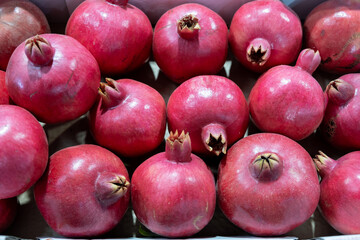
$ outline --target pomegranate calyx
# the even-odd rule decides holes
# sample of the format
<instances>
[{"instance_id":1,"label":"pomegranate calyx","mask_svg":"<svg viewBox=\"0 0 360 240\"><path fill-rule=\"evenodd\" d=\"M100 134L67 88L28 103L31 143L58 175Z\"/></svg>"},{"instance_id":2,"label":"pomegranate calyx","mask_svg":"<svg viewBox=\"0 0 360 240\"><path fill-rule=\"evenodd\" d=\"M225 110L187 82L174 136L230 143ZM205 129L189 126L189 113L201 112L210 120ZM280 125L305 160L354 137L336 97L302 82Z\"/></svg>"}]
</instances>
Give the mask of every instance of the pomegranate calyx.
<instances>
[{"instance_id":1,"label":"pomegranate calyx","mask_svg":"<svg viewBox=\"0 0 360 240\"><path fill-rule=\"evenodd\" d=\"M172 161L179 162L187 162L191 161L191 142L190 138L189 133L185 133L183 130L179 136L177 129L174 133L170 131L170 134L166 141L166 147L165 152L167 159Z\"/></svg>"},{"instance_id":2,"label":"pomegranate calyx","mask_svg":"<svg viewBox=\"0 0 360 240\"><path fill-rule=\"evenodd\" d=\"M314 74L312 73L317 69L321 62L321 57L319 51L315 51L312 49L309 48L302 50L300 53L295 66L298 67L307 72L310 74Z\"/></svg>"},{"instance_id":3,"label":"pomegranate calyx","mask_svg":"<svg viewBox=\"0 0 360 240\"><path fill-rule=\"evenodd\" d=\"M128 4L128 0L105 0L108 2L112 4L118 5L121 6L126 6Z\"/></svg>"},{"instance_id":4,"label":"pomegranate calyx","mask_svg":"<svg viewBox=\"0 0 360 240\"><path fill-rule=\"evenodd\" d=\"M186 15L180 19L177 23L177 29L179 36L185 39L190 39L195 38L198 34L198 32L201 28L198 21L199 21L198 18L197 18L191 14L187 15Z\"/></svg>"},{"instance_id":5,"label":"pomegranate calyx","mask_svg":"<svg viewBox=\"0 0 360 240\"><path fill-rule=\"evenodd\" d=\"M278 179L281 175L283 166L282 163L277 155L273 153L265 153L258 155L255 159L250 165L250 169L252 176L260 181L274 181Z\"/></svg>"},{"instance_id":6,"label":"pomegranate calyx","mask_svg":"<svg viewBox=\"0 0 360 240\"><path fill-rule=\"evenodd\" d=\"M44 66L49 64L53 59L55 52L55 50L51 45L44 37L37 35L35 36L30 38L25 41L25 54L29 60L30 61L35 65L40 66Z\"/></svg>"},{"instance_id":7,"label":"pomegranate calyx","mask_svg":"<svg viewBox=\"0 0 360 240\"><path fill-rule=\"evenodd\" d=\"M213 152L218 157L221 153L226 154L227 150L227 137L225 129L221 124L216 123L212 123L203 127L202 130L201 134L202 140L206 148L209 152Z\"/></svg>"},{"instance_id":8,"label":"pomegranate calyx","mask_svg":"<svg viewBox=\"0 0 360 240\"><path fill-rule=\"evenodd\" d=\"M126 178L125 176L107 172L104 172L100 174L96 180L95 187L95 194L98 200L103 204L107 206L111 205L118 201L118 199L119 199L125 195L129 188L130 184L130 183Z\"/></svg>"},{"instance_id":9,"label":"pomegranate calyx","mask_svg":"<svg viewBox=\"0 0 360 240\"><path fill-rule=\"evenodd\" d=\"M330 101L338 105L342 105L347 103L350 99L352 99L355 93L355 88L349 83L341 79L337 79L332 81L331 81L326 88L326 92L328 96Z\"/></svg>"},{"instance_id":10,"label":"pomegranate calyx","mask_svg":"<svg viewBox=\"0 0 360 240\"><path fill-rule=\"evenodd\" d=\"M336 166L337 162L329 157L324 153L321 151L320 150L313 160L316 166L317 170L322 178L329 174L333 169Z\"/></svg>"},{"instance_id":11,"label":"pomegranate calyx","mask_svg":"<svg viewBox=\"0 0 360 240\"><path fill-rule=\"evenodd\" d=\"M101 82L98 91L102 99L104 105L108 108L113 108L117 106L124 98L125 94L121 87L120 89L119 83L112 79L108 78L106 78L106 83Z\"/></svg>"},{"instance_id":12,"label":"pomegranate calyx","mask_svg":"<svg viewBox=\"0 0 360 240\"><path fill-rule=\"evenodd\" d=\"M270 56L271 52L271 47L268 41L264 39L260 38L255 38L257 39L252 40L249 45L247 49L247 53L246 57L248 61L255 65L263 66L266 63Z\"/></svg>"}]
</instances>

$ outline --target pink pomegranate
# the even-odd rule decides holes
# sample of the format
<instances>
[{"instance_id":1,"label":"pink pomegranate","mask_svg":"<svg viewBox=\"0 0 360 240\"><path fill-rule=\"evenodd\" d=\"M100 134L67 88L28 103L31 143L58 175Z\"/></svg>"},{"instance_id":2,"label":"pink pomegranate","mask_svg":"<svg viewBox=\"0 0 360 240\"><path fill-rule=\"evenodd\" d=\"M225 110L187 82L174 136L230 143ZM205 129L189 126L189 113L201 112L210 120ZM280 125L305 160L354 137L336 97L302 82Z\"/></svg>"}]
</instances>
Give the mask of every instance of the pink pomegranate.
<instances>
[{"instance_id":1,"label":"pink pomegranate","mask_svg":"<svg viewBox=\"0 0 360 240\"><path fill-rule=\"evenodd\" d=\"M18 205L16 196L12 198L2 199L0 199L0 233L7 229L13 222L17 214Z\"/></svg>"},{"instance_id":2,"label":"pink pomegranate","mask_svg":"<svg viewBox=\"0 0 360 240\"><path fill-rule=\"evenodd\" d=\"M339 74L357 72L360 70L360 39L359 35L360 29L360 2L357 0L329 0L315 7L308 15L305 21L304 26L305 43L307 47L319 50L322 60L321 68L326 71Z\"/></svg>"},{"instance_id":3,"label":"pink pomegranate","mask_svg":"<svg viewBox=\"0 0 360 240\"><path fill-rule=\"evenodd\" d=\"M45 34L30 38L17 47L10 59L6 73L6 84L11 98L16 104L25 108L34 114L40 121L53 124L72 120L82 115L88 111L95 102L100 81L100 71L95 59L87 49L74 39L68 36L57 34Z\"/></svg>"},{"instance_id":4,"label":"pink pomegranate","mask_svg":"<svg viewBox=\"0 0 360 240\"><path fill-rule=\"evenodd\" d=\"M234 82L227 78L215 75L203 75L189 79L179 86L171 95L168 101L167 110L169 131L184 131L189 132L191 140L192 150L197 153L219 155L222 153L226 154L227 147L242 137L243 137L247 128L249 119L249 112L247 103L243 93L239 87Z\"/></svg>"},{"instance_id":5,"label":"pink pomegranate","mask_svg":"<svg viewBox=\"0 0 360 240\"><path fill-rule=\"evenodd\" d=\"M9 104L9 96L7 88L5 82L5 72L0 70L0 104Z\"/></svg>"},{"instance_id":6,"label":"pink pomegranate","mask_svg":"<svg viewBox=\"0 0 360 240\"><path fill-rule=\"evenodd\" d=\"M111 79L106 79L107 83L101 83L100 86L98 99L90 112L89 118L90 122L90 129L97 143L122 155L130 157L140 156L153 150L160 145L164 138L166 126L166 106L163 97L153 88L143 83L130 79L121 79L116 81Z\"/></svg>"},{"instance_id":7,"label":"pink pomegranate","mask_svg":"<svg viewBox=\"0 0 360 240\"><path fill-rule=\"evenodd\" d=\"M174 82L181 83L190 78L198 75L218 73L224 65L228 52L228 29L224 20L216 13L203 5L192 3L177 6L167 11L157 22L154 31L153 47L152 45L154 58L160 69Z\"/></svg>"},{"instance_id":8,"label":"pink pomegranate","mask_svg":"<svg viewBox=\"0 0 360 240\"><path fill-rule=\"evenodd\" d=\"M43 13L36 5L31 2L27 0L2 0L0 4L0 69L5 70L11 55L18 45L20 44L28 38L38 34L50 33L50 28L47 19Z\"/></svg>"},{"instance_id":9,"label":"pink pomegranate","mask_svg":"<svg viewBox=\"0 0 360 240\"><path fill-rule=\"evenodd\" d=\"M360 73L355 73L353 74L347 74L338 78L338 79L331 81L328 85L325 91L328 98L328 102L323 121L320 128L326 140L336 147L342 149L360 149L360 127L358 123L358 119L360 115L360 98L358 92L360 89Z\"/></svg>"},{"instance_id":10,"label":"pink pomegranate","mask_svg":"<svg viewBox=\"0 0 360 240\"><path fill-rule=\"evenodd\" d=\"M191 153L191 145L189 135L183 132L179 135L177 131L173 134L172 131L166 142L166 147L165 152L159 153L149 158L135 169L132 178L131 195L132 205L135 213L140 222L153 232L166 237L183 237L190 236L198 232L206 226L212 218L214 213L216 202L216 194L214 176L203 160Z\"/></svg>"},{"instance_id":11,"label":"pink pomegranate","mask_svg":"<svg viewBox=\"0 0 360 240\"><path fill-rule=\"evenodd\" d=\"M78 6L72 14L69 19L66 26L66 34L75 38L87 48L95 57L100 67L102 74L110 75L126 73L135 69L144 63L150 56L153 32L151 24L147 16L140 10L134 6L128 3L128 0L87 0Z\"/></svg>"},{"instance_id":12,"label":"pink pomegranate","mask_svg":"<svg viewBox=\"0 0 360 240\"><path fill-rule=\"evenodd\" d=\"M320 187L321 191L319 205L320 211L329 224L338 231L344 234L360 234L360 222L359 218L360 210L360 204L359 200L360 196L360 182L359 178L360 170L358 163L360 159L360 151L351 152L343 156L336 161L332 159L320 151L318 155L313 159L318 169L321 179Z\"/></svg>"},{"instance_id":13,"label":"pink pomegranate","mask_svg":"<svg viewBox=\"0 0 360 240\"><path fill-rule=\"evenodd\" d=\"M320 63L320 54L310 49L304 49L300 54L295 67L284 65L277 66L270 69L259 78L250 93L249 100L250 113L254 123L262 131L279 133L289 137L295 140L300 140L310 136L320 124L323 118L326 105L326 99L320 85L311 75Z\"/></svg>"},{"instance_id":14,"label":"pink pomegranate","mask_svg":"<svg viewBox=\"0 0 360 240\"><path fill-rule=\"evenodd\" d=\"M130 186L128 173L122 161L113 153L97 145L84 144L65 148L53 154L50 158L48 168L44 175L34 187L34 194L36 203L42 215L51 228L61 235L68 237L85 237L96 236L107 232L117 225L128 208L130 196L129 186Z\"/></svg>"},{"instance_id":15,"label":"pink pomegranate","mask_svg":"<svg viewBox=\"0 0 360 240\"><path fill-rule=\"evenodd\" d=\"M0 157L1 161L0 168L0 199L14 197L28 190L41 176L45 170L48 160L48 144L46 135L42 127L32 114L20 107L12 105L0 105Z\"/></svg>"},{"instance_id":16,"label":"pink pomegranate","mask_svg":"<svg viewBox=\"0 0 360 240\"><path fill-rule=\"evenodd\" d=\"M283 135L271 133L259 133L251 135L240 140L229 149L228 154L220 161L218 176L218 193L219 205L226 217L237 226L252 234L267 236L284 234L305 222L314 212L318 204L320 193L320 187L316 170L309 153L298 143Z\"/></svg>"},{"instance_id":17,"label":"pink pomegranate","mask_svg":"<svg viewBox=\"0 0 360 240\"><path fill-rule=\"evenodd\" d=\"M279 0L258 0L246 3L237 10L231 22L229 34L229 43L235 56L244 66L253 71L259 72L263 72L272 67L279 65L283 65L290 64L295 61L300 51L302 43L302 24L298 16L292 10Z\"/></svg>"}]
</instances>

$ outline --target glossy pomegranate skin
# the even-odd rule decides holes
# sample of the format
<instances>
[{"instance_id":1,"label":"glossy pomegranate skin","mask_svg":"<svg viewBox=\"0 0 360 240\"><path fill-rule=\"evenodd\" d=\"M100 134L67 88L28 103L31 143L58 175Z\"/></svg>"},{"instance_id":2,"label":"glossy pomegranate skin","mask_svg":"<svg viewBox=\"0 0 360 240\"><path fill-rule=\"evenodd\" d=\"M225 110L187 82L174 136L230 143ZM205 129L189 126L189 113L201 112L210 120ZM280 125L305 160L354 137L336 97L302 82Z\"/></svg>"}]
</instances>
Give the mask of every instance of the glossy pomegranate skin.
<instances>
[{"instance_id":1,"label":"glossy pomegranate skin","mask_svg":"<svg viewBox=\"0 0 360 240\"><path fill-rule=\"evenodd\" d=\"M336 74L353 73L360 71L360 38L358 33L360 32L360 2L355 0L330 0L322 3L313 9L306 18L304 25L305 45L307 47L319 50L322 60L321 68L325 71Z\"/></svg>"},{"instance_id":2,"label":"glossy pomegranate skin","mask_svg":"<svg viewBox=\"0 0 360 240\"><path fill-rule=\"evenodd\" d=\"M0 199L0 233L7 229L13 222L17 214L18 208L17 198L15 197L12 198Z\"/></svg>"},{"instance_id":3,"label":"glossy pomegranate skin","mask_svg":"<svg viewBox=\"0 0 360 240\"><path fill-rule=\"evenodd\" d=\"M279 65L285 65L290 64L295 61L301 49L303 33L300 19L292 10L279 0L259 0L246 3L239 8L234 15L229 30L229 42L231 49L238 61L250 70L258 72L263 72L272 67ZM256 56L250 61L247 57L247 51L253 40L260 38L268 43L268 47L262 46L262 50L268 51L270 55L265 62L260 62L260 64L255 61Z\"/></svg>"},{"instance_id":4,"label":"glossy pomegranate skin","mask_svg":"<svg viewBox=\"0 0 360 240\"><path fill-rule=\"evenodd\" d=\"M180 5L169 10L159 19L155 26L153 43L152 47L154 58L160 69L173 81L177 83L181 83L190 78L198 75L211 74L215 74L219 72L224 65L228 52L228 29L224 20L219 15L203 5L192 3ZM190 15L197 18L200 29L189 34L191 38L182 37L178 32L178 22L185 17Z\"/></svg>"},{"instance_id":5,"label":"glossy pomegranate skin","mask_svg":"<svg viewBox=\"0 0 360 240\"><path fill-rule=\"evenodd\" d=\"M100 81L100 71L96 61L89 51L77 41L71 37L59 34L45 34L40 36L47 40L55 50L55 54L49 64L39 66L34 64L30 61L25 53L25 42L19 45L10 59L6 74L6 84L11 98L16 104L25 108L31 112L37 117L39 121L52 124L65 122L79 117L88 111L95 102Z\"/></svg>"},{"instance_id":6,"label":"glossy pomegranate skin","mask_svg":"<svg viewBox=\"0 0 360 240\"><path fill-rule=\"evenodd\" d=\"M360 100L358 92L360 85L360 73L355 73L353 74L347 74L340 77L336 80L344 81L352 86L353 95L348 97L348 99L344 102L340 102L336 101L336 97L332 98L327 88L325 92L328 96L329 101L328 102L323 121L320 127L322 133L325 139L333 146L339 149L351 150L360 149L360 128L356 119L360 116ZM335 90L343 95L346 95L346 89L341 88L341 86L337 85Z\"/></svg>"},{"instance_id":7,"label":"glossy pomegranate skin","mask_svg":"<svg viewBox=\"0 0 360 240\"><path fill-rule=\"evenodd\" d=\"M210 124L219 124L222 128L226 136L226 141L228 146L244 136L249 120L249 108L243 93L239 87L234 82L227 78L215 75L200 75L186 81L177 88L174 91L169 98L167 106L168 125L169 131L184 131L189 133L191 139L192 151L196 153L206 154L210 153L206 146L205 140L202 136L202 132L205 127Z\"/></svg>"},{"instance_id":8,"label":"glossy pomegranate skin","mask_svg":"<svg viewBox=\"0 0 360 240\"><path fill-rule=\"evenodd\" d=\"M3 0L0 4L0 26L1 30L0 35L0 70L6 70L7 65L11 55L18 45L28 38L38 34L50 33L50 28L47 20L44 14L36 5L31 2L27 0Z\"/></svg>"},{"instance_id":9,"label":"glossy pomegranate skin","mask_svg":"<svg viewBox=\"0 0 360 240\"><path fill-rule=\"evenodd\" d=\"M153 150L160 145L164 138L166 127L166 106L163 97L153 88L141 82L130 79L120 79L115 82L117 89L114 95L110 91L106 93L110 98L110 106L104 102L104 98L99 95L97 101L94 105L89 114L90 128L92 135L99 145L103 146L124 156L131 157L140 156Z\"/></svg>"},{"instance_id":10,"label":"glossy pomegranate skin","mask_svg":"<svg viewBox=\"0 0 360 240\"><path fill-rule=\"evenodd\" d=\"M43 177L38 182L34 188L34 195L37 206L45 220L53 230L62 235L68 237L75 237L96 236L107 232L118 224L128 207L130 196L130 191L127 191L125 195L115 202L111 204L105 204L96 197L96 181L102 174L107 173L124 176L129 182L129 177L126 168L120 159L113 153L99 146L95 145L84 144L65 148L55 153L50 157L49 166Z\"/></svg>"},{"instance_id":11,"label":"glossy pomegranate skin","mask_svg":"<svg viewBox=\"0 0 360 240\"><path fill-rule=\"evenodd\" d=\"M66 34L75 38L87 48L95 57L100 67L102 74L109 75L121 74L129 72L137 68L146 62L150 56L153 33L153 29L147 16L140 10L126 1L102 0L87 0L78 6L72 14L69 19L66 26Z\"/></svg>"},{"instance_id":12,"label":"glossy pomegranate skin","mask_svg":"<svg viewBox=\"0 0 360 240\"><path fill-rule=\"evenodd\" d=\"M168 139L165 152L159 153L146 160L136 168L132 177L131 198L133 208L136 215L140 222L153 232L166 237L185 237L190 236L198 232L206 226L212 218L215 210L216 200L216 194L214 176L202 159L191 153L191 145L188 138L170 144Z\"/></svg>"},{"instance_id":13,"label":"glossy pomegranate skin","mask_svg":"<svg viewBox=\"0 0 360 240\"><path fill-rule=\"evenodd\" d=\"M320 191L320 187L315 167L310 156L303 147L294 141L280 134L268 133L260 133L251 135L240 140L229 149L228 153L221 161L219 166L218 181L218 193L219 205L223 212L235 225L252 234L267 236L284 234L305 222L314 212L318 203ZM278 173L275 180L262 180L252 175L251 169L251 165L258 155L269 153L277 156L279 162L282 167Z\"/></svg>"},{"instance_id":14,"label":"glossy pomegranate skin","mask_svg":"<svg viewBox=\"0 0 360 240\"><path fill-rule=\"evenodd\" d=\"M0 149L0 160L1 158L0 170L2 174L0 174L0 199L14 197L28 190L41 176L45 170L48 162L48 143L46 135L42 127L32 114L20 107L12 105L0 105L0 143L2 147Z\"/></svg>"},{"instance_id":15,"label":"glossy pomegranate skin","mask_svg":"<svg viewBox=\"0 0 360 240\"><path fill-rule=\"evenodd\" d=\"M5 72L0 70L0 104L9 104L9 96L5 82Z\"/></svg>"},{"instance_id":16,"label":"glossy pomegranate skin","mask_svg":"<svg viewBox=\"0 0 360 240\"><path fill-rule=\"evenodd\" d=\"M345 234L360 234L360 222L358 217L360 213L360 204L358 200L360 197L360 181L358 177L360 173L360 169L358 164L360 157L360 151L353 151L341 157L335 161L335 160L328 158L327 162L323 163L319 172L322 177L321 184L320 183L321 192L319 204L320 211L329 224L339 232Z\"/></svg>"},{"instance_id":17,"label":"glossy pomegranate skin","mask_svg":"<svg viewBox=\"0 0 360 240\"><path fill-rule=\"evenodd\" d=\"M279 133L289 137L297 141L305 138L312 134L322 122L326 106L326 100L321 86L311 75L318 65L314 65L310 59L318 61L320 57L311 50L303 50L298 59L296 66L281 65L273 67L260 76L250 93L249 98L249 106L252 119L256 126L262 131L269 132Z\"/></svg>"}]
</instances>

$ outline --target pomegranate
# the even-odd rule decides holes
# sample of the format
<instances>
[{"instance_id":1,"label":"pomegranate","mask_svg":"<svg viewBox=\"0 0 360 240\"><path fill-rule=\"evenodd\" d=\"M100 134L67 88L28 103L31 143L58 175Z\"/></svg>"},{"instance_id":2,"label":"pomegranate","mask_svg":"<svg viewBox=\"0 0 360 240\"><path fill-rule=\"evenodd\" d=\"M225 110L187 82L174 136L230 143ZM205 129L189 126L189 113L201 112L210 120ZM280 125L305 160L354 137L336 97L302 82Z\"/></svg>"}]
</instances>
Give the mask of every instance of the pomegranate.
<instances>
[{"instance_id":1,"label":"pomegranate","mask_svg":"<svg viewBox=\"0 0 360 240\"><path fill-rule=\"evenodd\" d=\"M219 72L225 63L228 51L228 29L225 22L219 15L203 5L192 3L180 5L169 10L158 20L154 29L153 50L154 58L160 69L173 81L177 83L181 83L190 78L198 75L207 74L215 74Z\"/></svg>"},{"instance_id":2,"label":"pomegranate","mask_svg":"<svg viewBox=\"0 0 360 240\"><path fill-rule=\"evenodd\" d=\"M279 65L291 64L296 58L300 51L302 43L302 25L298 16L292 10L279 0L258 0L246 3L237 10L231 22L229 34L229 43L235 56L244 66L253 71L259 72L263 72L272 67Z\"/></svg>"},{"instance_id":3,"label":"pomegranate","mask_svg":"<svg viewBox=\"0 0 360 240\"><path fill-rule=\"evenodd\" d=\"M328 102L323 121L320 127L322 133L326 140L336 147L342 149L360 149L360 127L358 123L358 118L360 115L360 98L358 92L360 88L360 73L353 74L347 74L338 78L338 79L331 81L326 88L325 92L328 98Z\"/></svg>"},{"instance_id":4,"label":"pomegranate","mask_svg":"<svg viewBox=\"0 0 360 240\"><path fill-rule=\"evenodd\" d=\"M316 170L309 153L298 143L283 135L272 133L259 133L251 135L240 140L229 149L228 154L220 161L218 176L218 193L219 205L226 217L237 226L252 234L268 236L284 234L305 222L314 212L318 204L320 193L320 187Z\"/></svg>"},{"instance_id":5,"label":"pomegranate","mask_svg":"<svg viewBox=\"0 0 360 240\"><path fill-rule=\"evenodd\" d=\"M95 57L100 67L102 74L111 75L127 73L137 68L145 62L150 56L153 33L152 26L147 16L140 10L134 6L128 3L128 0L87 0L80 4L71 15L66 26L66 34L75 38L87 48Z\"/></svg>"},{"instance_id":6,"label":"pomegranate","mask_svg":"<svg viewBox=\"0 0 360 240\"><path fill-rule=\"evenodd\" d=\"M360 170L358 163L360 159L360 151L351 152L341 157L336 161L332 159L320 151L318 155L313 159L318 169L321 179L320 189L321 189L319 205L320 211L329 224L338 231L344 234L360 234L360 223L359 219L360 209L360 204L359 200L360 196L360 182L359 178Z\"/></svg>"},{"instance_id":7,"label":"pomegranate","mask_svg":"<svg viewBox=\"0 0 360 240\"><path fill-rule=\"evenodd\" d=\"M36 5L31 2L27 0L1 0L0 5L0 69L5 70L11 55L18 45L30 37L37 34L50 33L50 28L47 19L43 13Z\"/></svg>"},{"instance_id":8,"label":"pomegranate","mask_svg":"<svg viewBox=\"0 0 360 240\"><path fill-rule=\"evenodd\" d=\"M95 102L100 81L100 71L95 59L87 49L74 39L68 36L57 34L45 34L32 37L28 39L17 47L10 59L6 73L6 84L11 98L16 104L25 108L34 114L40 121L53 124L72 120L82 115L88 111Z\"/></svg>"},{"instance_id":9,"label":"pomegranate","mask_svg":"<svg viewBox=\"0 0 360 240\"><path fill-rule=\"evenodd\" d=\"M45 132L40 124L31 113L20 107L12 105L0 105L0 177L0 199L14 197L24 192L32 186L41 176L45 170L48 160L48 144Z\"/></svg>"},{"instance_id":10,"label":"pomegranate","mask_svg":"<svg viewBox=\"0 0 360 240\"><path fill-rule=\"evenodd\" d=\"M239 87L232 81L225 77L214 75L202 75L190 79L186 81L173 91L169 98L167 108L169 131L184 131L189 132L191 140L192 149L195 153L220 155L222 153L226 153L227 147L245 135L249 120L249 111L247 103L243 93Z\"/></svg>"},{"instance_id":11,"label":"pomegranate","mask_svg":"<svg viewBox=\"0 0 360 240\"><path fill-rule=\"evenodd\" d=\"M9 96L7 88L5 82L5 72L0 70L0 104L9 104Z\"/></svg>"},{"instance_id":12,"label":"pomegranate","mask_svg":"<svg viewBox=\"0 0 360 240\"><path fill-rule=\"evenodd\" d=\"M12 198L2 199L0 199L0 233L7 229L13 222L17 214L18 205L16 196Z\"/></svg>"},{"instance_id":13,"label":"pomegranate","mask_svg":"<svg viewBox=\"0 0 360 240\"><path fill-rule=\"evenodd\" d=\"M58 151L50 157L48 169L43 176L36 184L34 188L34 194L36 203L42 215L51 228L60 234L67 237L96 236L107 232L113 228L121 219L128 208L130 196L129 186L130 186L128 173L122 161L113 153L97 145L85 144L65 148Z\"/></svg>"},{"instance_id":14,"label":"pomegranate","mask_svg":"<svg viewBox=\"0 0 360 240\"><path fill-rule=\"evenodd\" d=\"M130 79L121 79L117 81L107 78L105 83L101 83L100 86L98 99L91 110L89 115L90 125L90 129L97 143L118 153L125 156L130 157L140 156L153 150L160 145L164 138L166 127L166 106L163 97L153 88L143 83Z\"/></svg>"},{"instance_id":15,"label":"pomegranate","mask_svg":"<svg viewBox=\"0 0 360 240\"><path fill-rule=\"evenodd\" d=\"M304 49L300 54L295 67L285 65L281 65L271 68L259 78L249 94L249 101L250 113L254 123L262 131L279 133L289 137L295 140L300 140L310 136L320 124L323 118L326 105L326 99L320 85L311 75L320 63L320 54L310 49Z\"/></svg>"},{"instance_id":16,"label":"pomegranate","mask_svg":"<svg viewBox=\"0 0 360 240\"><path fill-rule=\"evenodd\" d=\"M329 0L320 4L311 11L306 18L304 25L304 31L306 48L307 47L319 50L322 60L321 68L325 71L338 74L357 72L360 70L360 2L357 0Z\"/></svg>"},{"instance_id":17,"label":"pomegranate","mask_svg":"<svg viewBox=\"0 0 360 240\"><path fill-rule=\"evenodd\" d=\"M157 234L167 237L183 237L190 236L198 232L208 224L214 213L216 202L216 194L214 177L209 169L202 159L191 153L191 146L189 134L185 134L184 131L179 135L177 131L167 137L165 152L159 153L151 157L138 166L135 170L132 177L131 198L134 211L139 221L143 224L151 231Z\"/></svg>"}]
</instances>

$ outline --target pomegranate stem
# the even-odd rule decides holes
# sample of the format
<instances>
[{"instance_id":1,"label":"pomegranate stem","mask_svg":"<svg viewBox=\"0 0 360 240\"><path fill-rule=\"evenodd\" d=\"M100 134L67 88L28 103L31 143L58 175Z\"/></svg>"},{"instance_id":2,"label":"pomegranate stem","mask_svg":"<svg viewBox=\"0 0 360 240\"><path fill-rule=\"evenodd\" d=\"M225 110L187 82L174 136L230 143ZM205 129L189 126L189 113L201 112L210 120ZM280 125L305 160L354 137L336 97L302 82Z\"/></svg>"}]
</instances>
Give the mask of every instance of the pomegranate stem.
<instances>
[{"instance_id":1,"label":"pomegranate stem","mask_svg":"<svg viewBox=\"0 0 360 240\"><path fill-rule=\"evenodd\" d=\"M282 163L279 158L275 153L264 153L259 155L255 158L255 159L250 165L250 171L253 177L259 180L260 181L274 181L278 179L281 175L283 166Z\"/></svg>"},{"instance_id":2,"label":"pomegranate stem","mask_svg":"<svg viewBox=\"0 0 360 240\"><path fill-rule=\"evenodd\" d=\"M101 103L103 104L108 108L112 108L117 106L121 102L125 99L126 92L125 94L125 92L122 88L120 83L112 79L108 78L106 78L106 83L100 83L100 86L98 90L99 94L101 97L103 102Z\"/></svg>"},{"instance_id":3,"label":"pomegranate stem","mask_svg":"<svg viewBox=\"0 0 360 240\"><path fill-rule=\"evenodd\" d=\"M130 186L130 182L127 180L125 176L107 172L103 172L101 173L100 173L96 180L95 185L95 194L98 200L103 204L107 206L113 204L126 194Z\"/></svg>"},{"instance_id":4,"label":"pomegranate stem","mask_svg":"<svg viewBox=\"0 0 360 240\"><path fill-rule=\"evenodd\" d=\"M189 40L194 38L197 36L200 29L199 21L198 18L197 18L191 14L190 14L183 17L178 21L177 26L177 31L180 37L184 39L188 39Z\"/></svg>"},{"instance_id":5,"label":"pomegranate stem","mask_svg":"<svg viewBox=\"0 0 360 240\"><path fill-rule=\"evenodd\" d=\"M167 138L166 145L165 153L168 160L178 162L187 162L191 161L191 143L190 139L189 134L182 131L180 135L179 134L177 130L174 132L176 133L170 132L170 136Z\"/></svg>"},{"instance_id":6,"label":"pomegranate stem","mask_svg":"<svg viewBox=\"0 0 360 240\"><path fill-rule=\"evenodd\" d=\"M316 52L312 49L309 48L302 50L300 53L296 63L296 67L298 67L306 71L310 74L314 74L312 73L317 69L321 62L321 59L319 51L316 51Z\"/></svg>"},{"instance_id":7,"label":"pomegranate stem","mask_svg":"<svg viewBox=\"0 0 360 240\"><path fill-rule=\"evenodd\" d=\"M51 45L44 37L37 35L35 36L30 38L25 41L25 54L29 60L30 61L34 64L38 66L44 66L49 64L53 59L55 52L55 50Z\"/></svg>"},{"instance_id":8,"label":"pomegranate stem","mask_svg":"<svg viewBox=\"0 0 360 240\"><path fill-rule=\"evenodd\" d=\"M218 157L221 153L226 154L227 148L227 138L226 131L223 125L216 123L212 123L203 127L202 130L201 134L202 140L207 150L211 152L215 153Z\"/></svg>"},{"instance_id":9,"label":"pomegranate stem","mask_svg":"<svg viewBox=\"0 0 360 240\"><path fill-rule=\"evenodd\" d=\"M329 157L324 153L321 151L319 151L319 154L314 157L313 160L321 177L323 178L331 172L335 166L336 166L337 162Z\"/></svg>"},{"instance_id":10,"label":"pomegranate stem","mask_svg":"<svg viewBox=\"0 0 360 240\"><path fill-rule=\"evenodd\" d=\"M338 79L331 81L326 88L326 92L331 102L338 105L342 105L346 103L351 99L352 99L355 93L355 88L349 83L341 79Z\"/></svg>"},{"instance_id":11,"label":"pomegranate stem","mask_svg":"<svg viewBox=\"0 0 360 240\"><path fill-rule=\"evenodd\" d=\"M270 56L271 52L271 47L269 43L266 39L261 38L257 38L252 40L249 44L247 48L246 57L248 61L255 65L256 64L260 66L262 66L266 63Z\"/></svg>"}]
</instances>

